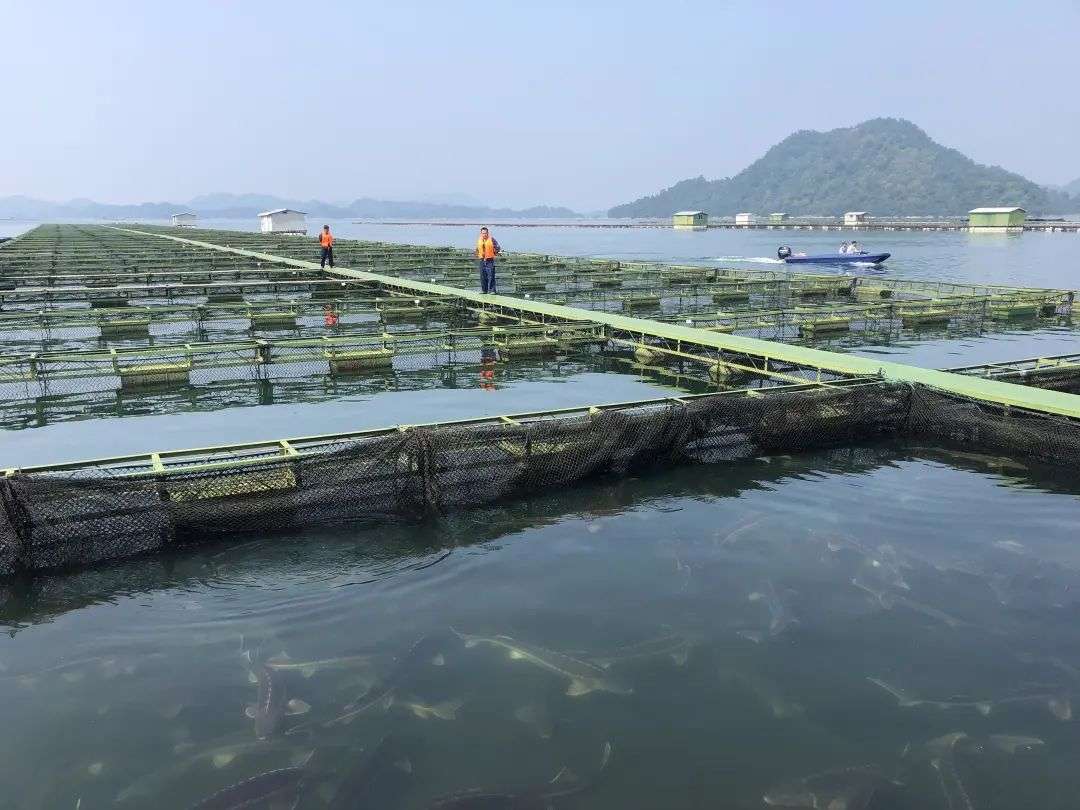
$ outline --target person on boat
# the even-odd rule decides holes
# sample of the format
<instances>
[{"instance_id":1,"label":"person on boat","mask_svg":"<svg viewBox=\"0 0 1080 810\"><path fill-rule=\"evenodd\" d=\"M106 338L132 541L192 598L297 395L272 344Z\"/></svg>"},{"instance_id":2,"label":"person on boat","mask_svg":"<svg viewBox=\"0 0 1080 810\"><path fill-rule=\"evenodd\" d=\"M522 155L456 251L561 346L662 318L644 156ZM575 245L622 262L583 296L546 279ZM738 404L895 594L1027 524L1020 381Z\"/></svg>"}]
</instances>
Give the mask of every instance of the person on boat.
<instances>
[{"instance_id":1,"label":"person on boat","mask_svg":"<svg viewBox=\"0 0 1080 810\"><path fill-rule=\"evenodd\" d=\"M849 252L850 243L845 240L840 247L838 252L841 254L845 254Z\"/></svg>"},{"instance_id":2,"label":"person on boat","mask_svg":"<svg viewBox=\"0 0 1080 810\"><path fill-rule=\"evenodd\" d=\"M864 252L861 247L857 241L852 241L848 247L848 253L853 254L859 254Z\"/></svg>"}]
</instances>

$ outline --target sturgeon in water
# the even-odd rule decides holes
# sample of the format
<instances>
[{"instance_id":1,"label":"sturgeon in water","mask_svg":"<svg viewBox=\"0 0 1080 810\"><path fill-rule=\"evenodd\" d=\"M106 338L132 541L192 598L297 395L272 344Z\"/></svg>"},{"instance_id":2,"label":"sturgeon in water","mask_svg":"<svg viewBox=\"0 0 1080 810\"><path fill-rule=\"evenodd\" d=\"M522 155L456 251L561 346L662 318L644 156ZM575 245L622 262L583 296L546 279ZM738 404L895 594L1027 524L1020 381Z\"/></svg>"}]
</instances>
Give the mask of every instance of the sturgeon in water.
<instances>
[{"instance_id":1,"label":"sturgeon in water","mask_svg":"<svg viewBox=\"0 0 1080 810\"><path fill-rule=\"evenodd\" d=\"M992 734L987 738L990 747L1008 754L1014 754L1020 751L1032 751L1045 745L1045 741L1037 737L1021 735Z\"/></svg>"},{"instance_id":2,"label":"sturgeon in water","mask_svg":"<svg viewBox=\"0 0 1080 810\"><path fill-rule=\"evenodd\" d=\"M420 637L404 655L400 657L388 675L344 707L344 713L323 724L327 727L350 723L360 714L377 705L387 709L392 705L395 691L406 681L409 676L423 666L442 666L446 663L442 651L443 642L449 637L443 633L434 633Z\"/></svg>"},{"instance_id":3,"label":"sturgeon in water","mask_svg":"<svg viewBox=\"0 0 1080 810\"><path fill-rule=\"evenodd\" d=\"M980 715L987 716L992 712L993 705L992 701L974 701L932 700L918 698L897 687L877 678L868 677L867 680L887 692L895 698L900 707L908 708L922 706L926 706L942 710L974 708Z\"/></svg>"},{"instance_id":4,"label":"sturgeon in water","mask_svg":"<svg viewBox=\"0 0 1080 810\"><path fill-rule=\"evenodd\" d=\"M229 767L239 758L256 754L261 755L270 754L287 756L290 766L298 767L307 762L311 754L310 750L302 750L278 740L258 741L249 736L231 735L219 741L217 745L209 746L161 769L142 776L119 792L115 800L117 804L150 805L156 797L168 794L193 771L209 767L217 770ZM191 750L192 746L185 744L176 747L175 753L180 754Z\"/></svg>"},{"instance_id":5,"label":"sturgeon in water","mask_svg":"<svg viewBox=\"0 0 1080 810\"><path fill-rule=\"evenodd\" d=\"M423 703L417 699L408 698L403 700L394 700L393 705L411 713L416 717L423 720L436 719L446 721L457 719L457 714L464 704L464 700L458 699L446 701L430 705Z\"/></svg>"},{"instance_id":6,"label":"sturgeon in water","mask_svg":"<svg viewBox=\"0 0 1080 810\"><path fill-rule=\"evenodd\" d=\"M262 664L253 674L258 687L257 703L246 708L244 713L254 721L256 738L265 739L274 734L286 714L303 714L311 708L304 701L288 699L284 679L278 672Z\"/></svg>"},{"instance_id":7,"label":"sturgeon in water","mask_svg":"<svg viewBox=\"0 0 1080 810\"><path fill-rule=\"evenodd\" d=\"M511 660L522 661L557 675L569 681L566 691L567 696L578 697L598 690L622 695L632 694L633 689L615 680L609 672L600 667L558 652L525 643L503 635L488 637L463 634L455 632L468 648L485 645L504 650Z\"/></svg>"},{"instance_id":8,"label":"sturgeon in water","mask_svg":"<svg viewBox=\"0 0 1080 810\"><path fill-rule=\"evenodd\" d=\"M580 780L565 766L548 782L541 785L518 789L491 789L473 788L446 795L437 799L428 806L430 810L546 810L553 807L556 800L579 795L593 788L607 767L612 753L611 742L604 742L599 770L591 780Z\"/></svg>"},{"instance_id":9,"label":"sturgeon in water","mask_svg":"<svg viewBox=\"0 0 1080 810\"><path fill-rule=\"evenodd\" d=\"M687 637L676 634L672 634L649 639L598 653L583 653L582 657L606 670L612 667L628 663L657 658L670 658L673 664L680 667L686 665L693 642Z\"/></svg>"},{"instance_id":10,"label":"sturgeon in water","mask_svg":"<svg viewBox=\"0 0 1080 810\"><path fill-rule=\"evenodd\" d=\"M372 666L376 657L374 654L359 654L357 655L315 660L295 661L284 655L277 656L266 661L264 666L277 671L293 671L298 672L306 679L325 669L348 668L354 667L363 668L368 668Z\"/></svg>"},{"instance_id":11,"label":"sturgeon in water","mask_svg":"<svg viewBox=\"0 0 1080 810\"><path fill-rule=\"evenodd\" d=\"M306 773L301 766L272 770L241 781L220 790L193 805L191 810L239 810L243 808L266 807L272 810L291 810L295 808L299 799L300 787Z\"/></svg>"},{"instance_id":12,"label":"sturgeon in water","mask_svg":"<svg viewBox=\"0 0 1080 810\"><path fill-rule=\"evenodd\" d=\"M361 758L345 775L329 804L329 810L381 810L398 807L402 795L409 786L413 770L412 764L399 740L392 735L386 735L368 756Z\"/></svg>"},{"instance_id":13,"label":"sturgeon in water","mask_svg":"<svg viewBox=\"0 0 1080 810\"><path fill-rule=\"evenodd\" d=\"M1016 695L990 700L973 701L953 700L933 700L917 698L901 689L877 678L866 679L883 689L896 698L899 706L908 707L926 706L943 710L962 708L974 708L980 715L987 716L997 709L1012 707L1033 708L1040 711L1045 710L1056 719L1064 722L1072 720L1073 714L1071 698L1067 693L1038 693L1026 695Z\"/></svg>"},{"instance_id":14,"label":"sturgeon in water","mask_svg":"<svg viewBox=\"0 0 1080 810\"><path fill-rule=\"evenodd\" d=\"M767 806L789 808L806 808L826 810L865 810L880 790L898 783L890 779L876 766L856 766L819 773L774 787L764 794L763 801Z\"/></svg>"},{"instance_id":15,"label":"sturgeon in water","mask_svg":"<svg viewBox=\"0 0 1080 810\"><path fill-rule=\"evenodd\" d=\"M766 637L774 637L780 635L793 626L799 624L798 618L789 610L782 597L771 580L767 580L761 591L755 591L749 594L747 598L752 602L761 602L767 607L769 623L766 635L759 631L741 631L739 635L756 643L761 643Z\"/></svg>"}]
</instances>

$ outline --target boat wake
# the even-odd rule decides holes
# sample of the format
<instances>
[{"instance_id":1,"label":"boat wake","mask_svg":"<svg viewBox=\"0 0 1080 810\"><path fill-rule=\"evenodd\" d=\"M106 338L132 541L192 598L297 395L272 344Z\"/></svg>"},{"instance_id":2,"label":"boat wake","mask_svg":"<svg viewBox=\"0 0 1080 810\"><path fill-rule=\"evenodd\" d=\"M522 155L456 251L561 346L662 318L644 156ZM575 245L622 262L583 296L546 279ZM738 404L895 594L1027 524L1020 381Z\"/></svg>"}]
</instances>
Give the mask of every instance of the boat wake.
<instances>
[{"instance_id":1,"label":"boat wake","mask_svg":"<svg viewBox=\"0 0 1080 810\"><path fill-rule=\"evenodd\" d=\"M714 258L714 261L735 262L761 263L778 264L782 264L783 261L774 257L755 257L733 256L723 256Z\"/></svg>"}]
</instances>

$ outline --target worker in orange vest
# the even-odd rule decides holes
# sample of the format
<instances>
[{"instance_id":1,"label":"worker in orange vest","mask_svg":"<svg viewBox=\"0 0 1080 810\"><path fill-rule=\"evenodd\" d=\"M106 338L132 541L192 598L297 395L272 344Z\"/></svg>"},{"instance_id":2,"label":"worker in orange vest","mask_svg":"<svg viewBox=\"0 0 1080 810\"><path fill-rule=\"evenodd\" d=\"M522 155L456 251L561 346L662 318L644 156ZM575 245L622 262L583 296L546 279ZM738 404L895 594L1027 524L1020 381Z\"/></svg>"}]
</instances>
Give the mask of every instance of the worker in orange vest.
<instances>
[{"instance_id":1,"label":"worker in orange vest","mask_svg":"<svg viewBox=\"0 0 1080 810\"><path fill-rule=\"evenodd\" d=\"M321 268L325 268L327 261L331 269L334 267L333 248L334 238L330 231L329 225L324 225L319 238L319 242L321 247Z\"/></svg>"},{"instance_id":2,"label":"worker in orange vest","mask_svg":"<svg viewBox=\"0 0 1080 810\"><path fill-rule=\"evenodd\" d=\"M482 293L496 293L495 259L501 252L498 242L491 236L487 227L482 227L476 246L476 255L480 265Z\"/></svg>"}]
</instances>

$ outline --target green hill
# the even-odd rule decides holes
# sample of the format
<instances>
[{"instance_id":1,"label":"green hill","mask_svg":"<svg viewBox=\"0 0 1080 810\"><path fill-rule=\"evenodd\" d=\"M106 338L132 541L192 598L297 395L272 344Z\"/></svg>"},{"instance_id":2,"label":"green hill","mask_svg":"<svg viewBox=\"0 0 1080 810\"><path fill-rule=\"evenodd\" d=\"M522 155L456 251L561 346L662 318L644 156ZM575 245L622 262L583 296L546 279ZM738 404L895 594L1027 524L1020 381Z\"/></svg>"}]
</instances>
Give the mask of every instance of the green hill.
<instances>
[{"instance_id":1,"label":"green hill","mask_svg":"<svg viewBox=\"0 0 1080 810\"><path fill-rule=\"evenodd\" d=\"M1001 167L979 165L959 152L936 143L916 125L901 119L879 118L851 127L822 132L803 130L790 135L734 177L710 181L702 177L685 180L663 191L611 209L611 217L665 217L678 210L697 209L716 215L730 215L744 211L762 214L780 210L793 215L836 215L848 210L866 210L875 215L958 215L980 205L1021 205L1033 213L1061 212L1072 207L1063 193L1051 191Z\"/></svg>"}]
</instances>

